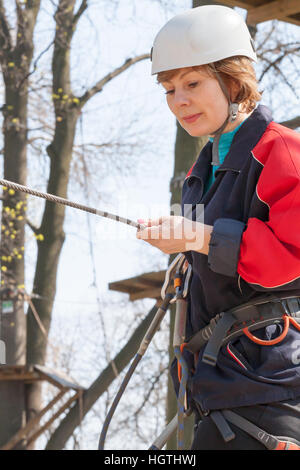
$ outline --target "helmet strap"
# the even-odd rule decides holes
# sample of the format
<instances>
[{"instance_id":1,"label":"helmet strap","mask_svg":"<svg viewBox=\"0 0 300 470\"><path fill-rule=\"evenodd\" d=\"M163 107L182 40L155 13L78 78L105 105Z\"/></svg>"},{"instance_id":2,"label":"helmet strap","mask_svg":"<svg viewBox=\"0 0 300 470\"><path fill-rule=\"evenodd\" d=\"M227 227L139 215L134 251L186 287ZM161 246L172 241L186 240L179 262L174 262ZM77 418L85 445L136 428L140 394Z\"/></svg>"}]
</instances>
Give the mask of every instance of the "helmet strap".
<instances>
[{"instance_id":1,"label":"helmet strap","mask_svg":"<svg viewBox=\"0 0 300 470\"><path fill-rule=\"evenodd\" d=\"M220 166L219 153L219 143L221 135L228 123L232 123L236 120L238 113L239 103L232 103L229 93L225 85L223 80L220 75L215 68L213 63L212 65L215 71L215 75L224 94L227 99L229 107L228 108L228 115L225 121L222 126L213 133L214 137L212 149L212 160L211 165L216 166Z\"/></svg>"}]
</instances>

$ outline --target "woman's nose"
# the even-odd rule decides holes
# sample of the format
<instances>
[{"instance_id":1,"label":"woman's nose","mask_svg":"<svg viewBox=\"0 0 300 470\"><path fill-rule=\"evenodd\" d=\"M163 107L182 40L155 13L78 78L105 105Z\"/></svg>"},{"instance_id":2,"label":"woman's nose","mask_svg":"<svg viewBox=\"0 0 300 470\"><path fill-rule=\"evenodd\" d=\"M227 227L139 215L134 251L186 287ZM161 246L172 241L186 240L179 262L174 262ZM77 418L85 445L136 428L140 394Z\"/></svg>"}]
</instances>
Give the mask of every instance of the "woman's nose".
<instances>
[{"instance_id":1,"label":"woman's nose","mask_svg":"<svg viewBox=\"0 0 300 470\"><path fill-rule=\"evenodd\" d=\"M179 90L174 92L174 103L176 107L179 107L183 105L189 104L190 101L187 95L184 91Z\"/></svg>"}]
</instances>

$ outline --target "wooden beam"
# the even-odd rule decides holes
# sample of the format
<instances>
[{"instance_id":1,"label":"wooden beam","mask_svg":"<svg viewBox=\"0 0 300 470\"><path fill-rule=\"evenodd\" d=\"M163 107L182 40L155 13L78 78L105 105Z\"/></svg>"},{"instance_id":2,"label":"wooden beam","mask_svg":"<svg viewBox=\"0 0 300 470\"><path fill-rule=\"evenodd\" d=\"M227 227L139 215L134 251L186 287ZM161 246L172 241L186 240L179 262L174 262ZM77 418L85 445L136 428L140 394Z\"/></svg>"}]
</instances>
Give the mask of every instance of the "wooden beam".
<instances>
[{"instance_id":1,"label":"wooden beam","mask_svg":"<svg viewBox=\"0 0 300 470\"><path fill-rule=\"evenodd\" d=\"M251 10L250 21L247 17L247 22L249 25L258 23L264 21L268 20L264 19L253 23L254 19L251 18L252 12L254 13L257 9L264 8L267 10L272 3L278 3L276 2L266 3L266 2L262 5L262 0L222 0L222 4L231 7L237 7L245 9L249 11L248 16ZM269 19L278 19L282 21L297 25L300 25L300 16L299 19L287 15L294 15L298 13L300 14L300 7L296 11L292 10L292 14L288 11L284 11L283 15L279 17L271 18ZM298 0L294 2L299 4Z\"/></svg>"},{"instance_id":2,"label":"wooden beam","mask_svg":"<svg viewBox=\"0 0 300 470\"><path fill-rule=\"evenodd\" d=\"M159 287L148 289L146 289L142 291L129 294L130 300L133 301L146 298L152 298L157 299L161 298L161 286Z\"/></svg>"},{"instance_id":3,"label":"wooden beam","mask_svg":"<svg viewBox=\"0 0 300 470\"><path fill-rule=\"evenodd\" d=\"M67 389L59 391L58 395L53 398L46 407L45 407L33 418L22 428L3 446L2 446L0 450L11 450L24 438L26 438L30 431L37 425L44 414L54 406L54 404L58 402L63 396L66 393Z\"/></svg>"},{"instance_id":4,"label":"wooden beam","mask_svg":"<svg viewBox=\"0 0 300 470\"><path fill-rule=\"evenodd\" d=\"M239 7L244 9L248 9L253 8L253 5L251 5L250 1L236 0L222 0L222 4L227 6L234 7Z\"/></svg>"},{"instance_id":5,"label":"wooden beam","mask_svg":"<svg viewBox=\"0 0 300 470\"><path fill-rule=\"evenodd\" d=\"M249 9L247 17L247 23L252 25L266 21L284 18L288 20L287 16L299 13L300 11L300 4L299 0L277 0L270 3L267 3L258 7Z\"/></svg>"},{"instance_id":6,"label":"wooden beam","mask_svg":"<svg viewBox=\"0 0 300 470\"><path fill-rule=\"evenodd\" d=\"M0 375L0 381L21 381L32 382L41 380L41 378L35 373L23 373L22 375L18 374L14 374Z\"/></svg>"},{"instance_id":7,"label":"wooden beam","mask_svg":"<svg viewBox=\"0 0 300 470\"><path fill-rule=\"evenodd\" d=\"M80 390L74 394L70 399L68 399L66 403L60 407L56 413L35 433L31 435L27 442L27 446L28 446L38 438L44 431L48 429L51 424L58 418L60 414L64 411L72 404L74 400L79 399L82 395L82 390Z\"/></svg>"},{"instance_id":8,"label":"wooden beam","mask_svg":"<svg viewBox=\"0 0 300 470\"><path fill-rule=\"evenodd\" d=\"M297 18L291 16L287 17L284 17L280 18L280 21L287 22L291 24L296 24L294 25L300 26L300 14L299 15L298 14L299 18L299 19L295 19Z\"/></svg>"}]
</instances>

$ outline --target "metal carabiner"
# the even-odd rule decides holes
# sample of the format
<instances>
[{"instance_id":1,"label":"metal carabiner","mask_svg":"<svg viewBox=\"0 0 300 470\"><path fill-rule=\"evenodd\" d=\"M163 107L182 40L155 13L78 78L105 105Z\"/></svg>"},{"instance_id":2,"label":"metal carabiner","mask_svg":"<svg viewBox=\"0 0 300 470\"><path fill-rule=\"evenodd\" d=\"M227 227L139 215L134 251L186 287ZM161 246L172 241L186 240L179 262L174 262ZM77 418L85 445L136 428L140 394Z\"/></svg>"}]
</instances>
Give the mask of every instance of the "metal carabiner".
<instances>
[{"instance_id":1,"label":"metal carabiner","mask_svg":"<svg viewBox=\"0 0 300 470\"><path fill-rule=\"evenodd\" d=\"M173 285L172 284L172 280L174 272L176 272L176 268L177 270L181 269L184 263L185 259L185 255L181 253L179 253L176 257L170 264L166 272L164 283L161 289L161 297L164 301L168 288Z\"/></svg>"}]
</instances>

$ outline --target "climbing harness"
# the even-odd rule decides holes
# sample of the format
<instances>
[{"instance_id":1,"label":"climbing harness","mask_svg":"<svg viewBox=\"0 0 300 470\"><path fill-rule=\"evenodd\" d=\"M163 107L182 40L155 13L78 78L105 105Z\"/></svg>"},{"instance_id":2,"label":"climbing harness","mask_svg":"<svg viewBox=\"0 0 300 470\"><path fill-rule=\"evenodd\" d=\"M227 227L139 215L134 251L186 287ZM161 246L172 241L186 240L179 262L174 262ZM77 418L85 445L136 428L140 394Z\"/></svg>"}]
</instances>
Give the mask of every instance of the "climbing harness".
<instances>
[{"instance_id":1,"label":"climbing harness","mask_svg":"<svg viewBox=\"0 0 300 470\"><path fill-rule=\"evenodd\" d=\"M270 346L278 343L284 339L287 334L290 324L300 331L300 301L299 297L291 296L282 298L272 294L258 297L253 301L248 302L216 315L207 326L198 331L189 341L185 343L185 348L196 355L204 345L205 347L202 358L202 361L213 366L216 365L218 353L221 347L244 334L251 340L257 344L265 346ZM284 327L282 332L277 338L268 341L262 340L254 336L251 332L272 324L278 324L284 322Z\"/></svg>"},{"instance_id":2,"label":"climbing harness","mask_svg":"<svg viewBox=\"0 0 300 470\"><path fill-rule=\"evenodd\" d=\"M178 414L172 420L150 448L156 450L161 449L176 428L178 433L178 449L183 449L183 419L191 413L187 400L183 403L183 397L186 397L186 389L187 365L182 356L184 348L194 354L197 363L200 349L205 346L201 360L211 366L216 366L218 353L222 345L229 344L233 340L244 334L257 344L265 346L277 344L284 339L290 325L300 331L300 297L288 297L280 298L274 295L263 295L253 300L216 315L207 326L200 330L188 341L184 341L184 334L177 340L173 340L176 345L176 355L178 362L178 378L180 385L178 396ZM220 432L225 442L232 440L236 436L229 426L228 421L243 430L263 444L269 450L300 450L300 443L290 438L273 436L231 410L206 410L204 414L198 409L200 415L210 416ZM251 332L272 324L278 324L284 322L283 332L273 340L265 341L253 336ZM181 312L181 319L186 315Z\"/></svg>"},{"instance_id":3,"label":"climbing harness","mask_svg":"<svg viewBox=\"0 0 300 470\"><path fill-rule=\"evenodd\" d=\"M216 366L219 350L224 344L228 347L233 340L244 334L253 342L262 346L271 346L279 343L285 338L291 325L300 332L300 298L292 296L283 298L272 295L261 296L252 301L248 302L216 315L207 326L201 329L188 341L182 344L181 352L186 349L195 355L196 363L199 359L199 351L204 347L201 360L212 367ZM269 450L300 450L300 443L293 439L286 437L279 437L273 436L231 410L207 410L203 413L197 406L200 415L210 416L221 434L225 442L231 441L236 436L229 426L228 421L244 431L259 441ZM280 335L273 340L262 340L254 336L251 332L270 325L278 324L283 322L284 326ZM178 379L182 381L181 367L178 367ZM234 356L238 363L245 368L244 364Z\"/></svg>"},{"instance_id":4,"label":"climbing harness","mask_svg":"<svg viewBox=\"0 0 300 470\"><path fill-rule=\"evenodd\" d=\"M0 179L0 185L11 189L25 193L45 199L49 201L78 209L87 212L103 217L111 219L134 227L140 230L143 228L143 225L129 219L110 213L106 211L103 211L70 201L64 198L54 195L48 193L44 193L10 181L4 179Z\"/></svg>"}]
</instances>

